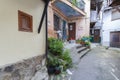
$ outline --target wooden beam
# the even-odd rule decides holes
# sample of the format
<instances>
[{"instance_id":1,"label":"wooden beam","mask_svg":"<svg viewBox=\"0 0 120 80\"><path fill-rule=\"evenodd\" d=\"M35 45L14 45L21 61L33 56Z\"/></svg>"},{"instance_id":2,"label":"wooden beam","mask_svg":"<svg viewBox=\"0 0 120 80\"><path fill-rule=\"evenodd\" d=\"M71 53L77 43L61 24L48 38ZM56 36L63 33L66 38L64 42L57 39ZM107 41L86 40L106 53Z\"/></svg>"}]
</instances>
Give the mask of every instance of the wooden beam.
<instances>
[{"instance_id":1,"label":"wooden beam","mask_svg":"<svg viewBox=\"0 0 120 80\"><path fill-rule=\"evenodd\" d=\"M69 17L65 16L61 11L61 10L53 5L52 4L52 8L54 12L55 13L61 16L64 20L68 21L80 19L84 16L75 16L71 17L73 16Z\"/></svg>"},{"instance_id":2,"label":"wooden beam","mask_svg":"<svg viewBox=\"0 0 120 80\"><path fill-rule=\"evenodd\" d=\"M63 14L61 10L54 5L55 4L53 3L57 1L54 1L52 3L51 1L52 8L54 12L55 13L59 15L64 19L67 21L75 20L80 19L84 16L74 16L68 17L64 14ZM70 3L69 1L70 5L71 4L70 8L72 5L72 7L74 10L73 6L75 7L80 10L80 9ZM79 13L83 15L86 15L86 12L85 14L82 10L83 14L80 12ZM66 5L66 1L68 2L67 0L62 0L65 2ZM62 1L60 0L56 0L58 1ZM69 6L68 3L67 5ZM75 10L76 10L76 9L75 8Z\"/></svg>"},{"instance_id":3,"label":"wooden beam","mask_svg":"<svg viewBox=\"0 0 120 80\"><path fill-rule=\"evenodd\" d=\"M60 9L56 8L53 4L52 6L53 11L54 9L54 13L56 13L61 16L61 17L67 21L68 21L68 18L62 13Z\"/></svg>"}]
</instances>

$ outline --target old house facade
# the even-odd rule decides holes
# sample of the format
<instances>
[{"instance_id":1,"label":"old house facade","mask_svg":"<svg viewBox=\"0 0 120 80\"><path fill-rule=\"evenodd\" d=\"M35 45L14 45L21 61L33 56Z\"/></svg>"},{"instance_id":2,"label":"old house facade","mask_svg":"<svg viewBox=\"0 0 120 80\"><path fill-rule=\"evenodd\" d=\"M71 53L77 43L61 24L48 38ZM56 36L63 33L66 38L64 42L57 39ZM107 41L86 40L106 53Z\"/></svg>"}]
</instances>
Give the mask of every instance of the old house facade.
<instances>
[{"instance_id":1,"label":"old house facade","mask_svg":"<svg viewBox=\"0 0 120 80\"><path fill-rule=\"evenodd\" d=\"M0 42L0 80L44 80L42 79L47 80L47 74L45 66L45 43L46 38L45 36L46 32L45 27L45 21L43 21L43 25L42 26L41 31L38 35L38 29L42 15L45 3L44 0L5 0L1 0L0 3L0 37L1 35ZM38 79L38 75L39 73L39 77Z\"/></svg>"},{"instance_id":2,"label":"old house facade","mask_svg":"<svg viewBox=\"0 0 120 80\"><path fill-rule=\"evenodd\" d=\"M90 14L90 0L77 0L77 4L75 4L75 5L70 2L73 0L57 0L53 2L50 3L52 4L49 4L48 13L48 31L49 37L56 37L56 38L58 37L57 32L59 32L63 35L61 36L63 40L76 40L82 37L83 36L89 36Z\"/></svg>"},{"instance_id":3,"label":"old house facade","mask_svg":"<svg viewBox=\"0 0 120 80\"><path fill-rule=\"evenodd\" d=\"M118 0L107 0L109 1L104 1L104 10L102 11L103 13L103 17L102 32L102 44L106 46L116 47L120 47L120 1Z\"/></svg>"},{"instance_id":4,"label":"old house facade","mask_svg":"<svg viewBox=\"0 0 120 80\"><path fill-rule=\"evenodd\" d=\"M90 23L90 34L92 38L92 42L100 43L101 41L101 26L102 28L101 23L101 14L100 16L101 12L102 6L101 6L103 2L103 0L91 0L91 12L90 16L91 14Z\"/></svg>"},{"instance_id":5,"label":"old house facade","mask_svg":"<svg viewBox=\"0 0 120 80\"><path fill-rule=\"evenodd\" d=\"M116 47L120 47L120 37L119 32L120 34L119 30L120 32L119 26L120 26L119 22L120 24L120 11L119 13L120 7L120 1L118 0L101 0L101 3L100 0L98 4L97 0L96 1L92 1L91 4L92 7L90 8L92 8L91 13L91 27L90 31L92 36L93 36L93 42L99 42L104 46Z\"/></svg>"}]
</instances>

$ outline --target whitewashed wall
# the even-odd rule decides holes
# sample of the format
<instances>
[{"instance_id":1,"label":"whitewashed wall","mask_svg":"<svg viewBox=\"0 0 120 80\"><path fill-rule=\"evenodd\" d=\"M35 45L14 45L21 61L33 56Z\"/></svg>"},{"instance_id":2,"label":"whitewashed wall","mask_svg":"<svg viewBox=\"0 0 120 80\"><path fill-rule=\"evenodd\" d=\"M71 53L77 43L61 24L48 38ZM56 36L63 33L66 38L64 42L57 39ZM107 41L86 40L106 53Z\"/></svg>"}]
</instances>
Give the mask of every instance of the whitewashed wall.
<instances>
[{"instance_id":1,"label":"whitewashed wall","mask_svg":"<svg viewBox=\"0 0 120 80\"><path fill-rule=\"evenodd\" d=\"M44 54L45 52L45 25L44 23L41 31L39 35L37 32L38 28L42 13L44 5L45 4L41 1L43 0L0 0L0 66L1 66L12 63L31 57ZM20 10L33 16L33 32L24 32L18 31L18 10Z\"/></svg>"},{"instance_id":2,"label":"whitewashed wall","mask_svg":"<svg viewBox=\"0 0 120 80\"><path fill-rule=\"evenodd\" d=\"M96 22L97 20L97 12L98 11L92 10L90 15L91 17L90 18L90 22Z\"/></svg>"},{"instance_id":3,"label":"whitewashed wall","mask_svg":"<svg viewBox=\"0 0 120 80\"><path fill-rule=\"evenodd\" d=\"M113 20L112 22L111 18L112 14L111 16L111 10L107 10L109 11L105 11L103 14L103 21L102 34L103 38L102 36L102 44L105 46L110 46L110 32L113 31L120 31L120 19L116 20Z\"/></svg>"}]
</instances>

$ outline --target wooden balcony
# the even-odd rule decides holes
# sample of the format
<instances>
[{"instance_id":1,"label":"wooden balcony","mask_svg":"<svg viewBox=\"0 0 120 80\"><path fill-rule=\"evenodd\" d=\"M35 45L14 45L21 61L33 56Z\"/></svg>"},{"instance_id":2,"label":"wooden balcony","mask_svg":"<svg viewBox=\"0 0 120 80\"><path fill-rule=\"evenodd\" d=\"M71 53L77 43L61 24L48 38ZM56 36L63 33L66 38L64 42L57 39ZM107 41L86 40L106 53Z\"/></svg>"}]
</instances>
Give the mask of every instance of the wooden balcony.
<instances>
[{"instance_id":1,"label":"wooden balcony","mask_svg":"<svg viewBox=\"0 0 120 80\"><path fill-rule=\"evenodd\" d=\"M73 0L67 0L71 3L72 3L77 7L83 11L84 11L85 8L85 4L84 0L80 0L75 3L74 4Z\"/></svg>"},{"instance_id":2,"label":"wooden balcony","mask_svg":"<svg viewBox=\"0 0 120 80\"><path fill-rule=\"evenodd\" d=\"M60 15L67 20L69 20L77 18L82 17L86 15L86 13L79 8L72 4L70 1L66 0L57 0L52 3L53 9L55 12L56 13Z\"/></svg>"}]
</instances>

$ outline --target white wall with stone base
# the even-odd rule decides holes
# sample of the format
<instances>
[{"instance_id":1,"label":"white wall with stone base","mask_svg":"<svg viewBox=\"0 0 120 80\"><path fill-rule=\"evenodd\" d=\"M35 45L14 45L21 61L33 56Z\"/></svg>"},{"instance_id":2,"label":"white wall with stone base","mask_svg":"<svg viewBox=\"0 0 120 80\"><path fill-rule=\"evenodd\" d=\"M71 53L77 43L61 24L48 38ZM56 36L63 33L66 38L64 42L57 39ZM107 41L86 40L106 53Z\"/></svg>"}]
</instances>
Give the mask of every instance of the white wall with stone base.
<instances>
[{"instance_id":1,"label":"white wall with stone base","mask_svg":"<svg viewBox=\"0 0 120 80\"><path fill-rule=\"evenodd\" d=\"M31 58L23 60L23 61L18 62L14 64L9 65L2 68L0 68L0 80L48 80L47 67L46 69L45 60L46 62L45 56L38 56Z\"/></svg>"}]
</instances>

